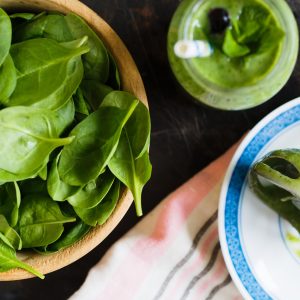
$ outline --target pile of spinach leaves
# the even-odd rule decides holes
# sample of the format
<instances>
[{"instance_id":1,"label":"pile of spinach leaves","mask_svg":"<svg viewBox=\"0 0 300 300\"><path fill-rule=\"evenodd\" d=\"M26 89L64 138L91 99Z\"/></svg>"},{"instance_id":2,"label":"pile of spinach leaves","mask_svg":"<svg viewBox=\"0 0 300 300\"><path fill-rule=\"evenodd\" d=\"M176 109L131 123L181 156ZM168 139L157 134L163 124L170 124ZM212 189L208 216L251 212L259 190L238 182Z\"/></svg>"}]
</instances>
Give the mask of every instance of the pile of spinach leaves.
<instances>
[{"instance_id":1,"label":"pile of spinach leaves","mask_svg":"<svg viewBox=\"0 0 300 300\"><path fill-rule=\"evenodd\" d=\"M22 268L42 278L42 274L17 259L15 251L29 248L43 254L52 253L68 247L80 239L94 226L105 223L114 210L124 185L129 188L134 197L137 215L142 215L141 200L142 189L151 176L151 165L149 160L150 120L148 109L135 96L120 90L120 79L115 61L100 39L88 25L77 15L45 12L39 14L17 13L10 16L0 7L0 184L0 271L6 271L17 267Z\"/></svg>"}]
</instances>

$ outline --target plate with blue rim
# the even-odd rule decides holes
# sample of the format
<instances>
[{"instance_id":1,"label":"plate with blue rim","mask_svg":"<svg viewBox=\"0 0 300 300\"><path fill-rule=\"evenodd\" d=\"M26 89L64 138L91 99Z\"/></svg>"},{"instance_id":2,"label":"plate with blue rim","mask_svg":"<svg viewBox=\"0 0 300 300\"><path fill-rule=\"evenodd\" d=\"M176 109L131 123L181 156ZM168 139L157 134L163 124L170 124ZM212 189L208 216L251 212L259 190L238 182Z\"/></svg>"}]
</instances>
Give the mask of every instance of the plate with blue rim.
<instances>
[{"instance_id":1,"label":"plate with blue rim","mask_svg":"<svg viewBox=\"0 0 300 300\"><path fill-rule=\"evenodd\" d=\"M248 180L249 171L253 163L272 150L292 148L300 148L300 97L281 106L262 119L247 135L236 151L229 166L225 176L220 196L219 213L219 233L222 252L229 272L234 282L245 299L265 300L263 299L300 300L300 235L289 223L282 219L278 215L259 200L249 187Z\"/></svg>"}]
</instances>

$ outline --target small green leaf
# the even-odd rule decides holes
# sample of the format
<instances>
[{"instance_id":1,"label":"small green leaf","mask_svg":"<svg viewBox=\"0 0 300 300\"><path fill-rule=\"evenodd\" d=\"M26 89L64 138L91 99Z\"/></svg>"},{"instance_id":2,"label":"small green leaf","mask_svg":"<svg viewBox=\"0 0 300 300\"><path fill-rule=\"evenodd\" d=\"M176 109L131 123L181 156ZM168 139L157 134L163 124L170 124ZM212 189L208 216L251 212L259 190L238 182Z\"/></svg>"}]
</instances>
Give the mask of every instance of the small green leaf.
<instances>
[{"instance_id":1,"label":"small green leaf","mask_svg":"<svg viewBox=\"0 0 300 300\"><path fill-rule=\"evenodd\" d=\"M44 279L45 276L28 265L17 259L15 250L8 246L0 239L0 272L4 272L15 268L21 268L33 274L42 279Z\"/></svg>"},{"instance_id":2,"label":"small green leaf","mask_svg":"<svg viewBox=\"0 0 300 300\"><path fill-rule=\"evenodd\" d=\"M259 41L264 31L269 25L271 19L270 17L270 13L260 5L248 5L243 6L242 11L237 22L234 22L237 35L237 42L241 44L247 44L245 43L255 42Z\"/></svg>"},{"instance_id":3,"label":"small green leaf","mask_svg":"<svg viewBox=\"0 0 300 300\"><path fill-rule=\"evenodd\" d=\"M267 51L271 50L278 46L279 43L281 42L285 35L285 31L284 33L279 27L275 26L270 27L266 29L266 30L262 36L260 44L257 51L259 53L263 53Z\"/></svg>"},{"instance_id":4,"label":"small green leaf","mask_svg":"<svg viewBox=\"0 0 300 300\"><path fill-rule=\"evenodd\" d=\"M140 101L139 101L136 108L130 117L126 125L127 134L131 137L133 156L136 158L140 157L148 150L150 141L151 122L150 117L149 111L145 105ZM100 107L110 106L117 107L123 109L130 105L137 98L133 95L127 92L121 91L115 91L108 94L104 99Z\"/></svg>"},{"instance_id":5,"label":"small green leaf","mask_svg":"<svg viewBox=\"0 0 300 300\"><path fill-rule=\"evenodd\" d=\"M115 177L108 171L103 174L99 176L96 180L90 182L82 188L75 194L69 197L68 198L68 202L73 206L79 208L91 208L99 204L103 199L109 191L114 181Z\"/></svg>"},{"instance_id":6,"label":"small green leaf","mask_svg":"<svg viewBox=\"0 0 300 300\"><path fill-rule=\"evenodd\" d=\"M52 163L47 182L47 186L48 192L52 199L56 201L64 201L66 200L71 196L77 193L81 188L81 187L69 185L61 180L57 167L58 163L61 154L60 152Z\"/></svg>"},{"instance_id":7,"label":"small green leaf","mask_svg":"<svg viewBox=\"0 0 300 300\"><path fill-rule=\"evenodd\" d=\"M84 74L84 79L89 79L96 80L103 83L107 81L109 73L109 58L108 53L103 43L94 31L87 25L83 19L78 16L74 14L69 14L65 16L65 20L73 38L74 39L82 38L84 36L88 36L88 46L91 50L83 56Z\"/></svg>"},{"instance_id":8,"label":"small green leaf","mask_svg":"<svg viewBox=\"0 0 300 300\"><path fill-rule=\"evenodd\" d=\"M0 10L0 31L1 35L0 42L0 66L3 64L9 52L11 46L12 30L11 22L9 17L6 13L1 7Z\"/></svg>"},{"instance_id":9,"label":"small green leaf","mask_svg":"<svg viewBox=\"0 0 300 300\"><path fill-rule=\"evenodd\" d=\"M250 53L250 49L245 45L240 45L235 39L233 35L232 29L229 28L226 30L224 42L222 48L223 52L229 57L232 58L245 56L246 54Z\"/></svg>"},{"instance_id":10,"label":"small green leaf","mask_svg":"<svg viewBox=\"0 0 300 300\"><path fill-rule=\"evenodd\" d=\"M55 113L56 120L55 124L57 129L57 132L59 136L71 125L74 120L75 113L75 109L74 102L72 98L71 98L64 104L65 105L54 111Z\"/></svg>"},{"instance_id":11,"label":"small green leaf","mask_svg":"<svg viewBox=\"0 0 300 300\"><path fill-rule=\"evenodd\" d=\"M130 189L132 193L134 198L137 215L140 216L142 215L142 209L141 198L142 190L144 186L151 176L151 172L152 168L149 159L149 155L146 151L141 157L137 158L134 157L133 148L133 140L131 136L129 136L125 126L122 133L117 149L114 154L108 165L112 173L123 183Z\"/></svg>"},{"instance_id":12,"label":"small green leaf","mask_svg":"<svg viewBox=\"0 0 300 300\"><path fill-rule=\"evenodd\" d=\"M37 174L43 169L48 160L49 154L56 148L71 143L73 139L72 137L64 138L59 138L56 126L56 117L54 113L48 110L31 107L26 107L19 106L15 107L11 107L0 110L0 132L1 130L0 140L1 145L0 152L0 168L6 171L17 175L23 173L27 174L27 178ZM6 181L6 178L1 178L1 171L0 173L0 180Z\"/></svg>"},{"instance_id":13,"label":"small green leaf","mask_svg":"<svg viewBox=\"0 0 300 300\"><path fill-rule=\"evenodd\" d=\"M8 241L10 246L11 245L14 249L19 250L21 250L22 246L22 241L18 233L10 226L9 225L6 219L3 215L0 215L0 231L5 237Z\"/></svg>"},{"instance_id":14,"label":"small green leaf","mask_svg":"<svg viewBox=\"0 0 300 300\"><path fill-rule=\"evenodd\" d=\"M86 116L89 115L91 110L88 104L87 104L83 95L83 93L80 87L77 90L75 96L74 94L74 98L75 110L76 112Z\"/></svg>"},{"instance_id":15,"label":"small green leaf","mask_svg":"<svg viewBox=\"0 0 300 300\"><path fill-rule=\"evenodd\" d=\"M17 76L15 67L12 59L10 55L7 55L7 56L4 62L0 68L0 103L4 104L4 106L7 102L9 98L15 89L17 81Z\"/></svg>"},{"instance_id":16,"label":"small green leaf","mask_svg":"<svg viewBox=\"0 0 300 300\"><path fill-rule=\"evenodd\" d=\"M72 224L66 228L60 238L55 242L51 244L44 247L34 249L39 253L42 254L50 254L59 251L68 247L72 245L78 241L86 235L89 231L91 227L83 222L84 221L77 221L76 223Z\"/></svg>"},{"instance_id":17,"label":"small green leaf","mask_svg":"<svg viewBox=\"0 0 300 300\"><path fill-rule=\"evenodd\" d=\"M12 19L21 18L19 19L29 20L33 19L35 16L35 14L33 13L15 13L8 16Z\"/></svg>"},{"instance_id":18,"label":"small green leaf","mask_svg":"<svg viewBox=\"0 0 300 300\"><path fill-rule=\"evenodd\" d=\"M33 194L23 198L20 206L18 228L23 244L23 248L41 247L55 242L61 235L64 230L63 224L76 221L76 219L72 217L67 217L63 215L57 203L45 195Z\"/></svg>"},{"instance_id":19,"label":"small green leaf","mask_svg":"<svg viewBox=\"0 0 300 300\"><path fill-rule=\"evenodd\" d=\"M45 165L38 174L39 177L43 180L47 180L47 173L48 175L47 165Z\"/></svg>"},{"instance_id":20,"label":"small green leaf","mask_svg":"<svg viewBox=\"0 0 300 300\"><path fill-rule=\"evenodd\" d=\"M44 38L45 39L33 39L12 45L10 52L18 73L16 88L6 104L9 106L32 105L38 107L54 110L63 106L71 97L78 87L82 79L83 73L83 68L80 56L90 50L87 46L71 48L66 47L53 40Z\"/></svg>"},{"instance_id":21,"label":"small green leaf","mask_svg":"<svg viewBox=\"0 0 300 300\"><path fill-rule=\"evenodd\" d=\"M18 29L14 36L14 40L18 42L39 37L43 37L55 40L58 42L67 42L82 38L87 35L88 39L88 46L91 50L89 52L83 55L83 62L85 79L90 79L105 83L108 79L109 75L110 61L108 53L103 43L97 35L86 23L82 18L74 14L69 14L65 16L61 14L52 13L50 14L46 14L38 18L34 19L25 25Z\"/></svg>"},{"instance_id":22,"label":"small green leaf","mask_svg":"<svg viewBox=\"0 0 300 300\"><path fill-rule=\"evenodd\" d=\"M96 226L97 224L101 225L104 224L114 210L119 198L120 184L120 182L116 180L113 185L111 189L102 201L96 206L92 208L88 209L77 208L75 207L74 209L78 216L87 224L91 226Z\"/></svg>"},{"instance_id":23,"label":"small green leaf","mask_svg":"<svg viewBox=\"0 0 300 300\"><path fill-rule=\"evenodd\" d=\"M64 42L71 41L75 39L72 35L66 23L64 15L55 13L48 13L44 12L40 15L36 15L31 21L27 23L17 27L16 31L14 31L13 36L13 40L16 44L16 42L20 42L31 39L44 37L45 38L49 38L57 41L58 42Z\"/></svg>"},{"instance_id":24,"label":"small green leaf","mask_svg":"<svg viewBox=\"0 0 300 300\"><path fill-rule=\"evenodd\" d=\"M48 162L48 158L46 158L42 165L37 168L38 169L33 170L28 173L19 172L18 174L14 173L6 171L7 170L0 169L0 182L9 182L20 181L37 177L39 173L40 173L47 163Z\"/></svg>"},{"instance_id":25,"label":"small green leaf","mask_svg":"<svg viewBox=\"0 0 300 300\"><path fill-rule=\"evenodd\" d=\"M19 208L21 200L21 196L19 188L17 182L10 182L12 183L7 183L0 186L0 214L5 216L6 219L10 225L10 226L15 227L18 221L19 215Z\"/></svg>"}]
</instances>

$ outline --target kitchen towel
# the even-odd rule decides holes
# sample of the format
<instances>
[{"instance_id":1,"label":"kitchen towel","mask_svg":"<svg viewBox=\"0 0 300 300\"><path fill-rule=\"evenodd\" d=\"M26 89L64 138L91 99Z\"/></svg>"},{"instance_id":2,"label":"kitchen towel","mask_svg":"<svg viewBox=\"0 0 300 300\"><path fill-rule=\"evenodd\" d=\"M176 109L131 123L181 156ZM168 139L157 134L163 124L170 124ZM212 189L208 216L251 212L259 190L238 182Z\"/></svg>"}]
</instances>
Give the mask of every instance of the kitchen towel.
<instances>
[{"instance_id":1,"label":"kitchen towel","mask_svg":"<svg viewBox=\"0 0 300 300\"><path fill-rule=\"evenodd\" d=\"M226 153L197 174L162 201L159 205L132 229L111 247L105 255L90 271L82 287L69 300L98 300L102 299L113 300L214 300L238 300L243 299L232 282L225 265L220 248L217 224L217 213L220 189L225 172L236 147L235 145Z\"/></svg>"}]
</instances>

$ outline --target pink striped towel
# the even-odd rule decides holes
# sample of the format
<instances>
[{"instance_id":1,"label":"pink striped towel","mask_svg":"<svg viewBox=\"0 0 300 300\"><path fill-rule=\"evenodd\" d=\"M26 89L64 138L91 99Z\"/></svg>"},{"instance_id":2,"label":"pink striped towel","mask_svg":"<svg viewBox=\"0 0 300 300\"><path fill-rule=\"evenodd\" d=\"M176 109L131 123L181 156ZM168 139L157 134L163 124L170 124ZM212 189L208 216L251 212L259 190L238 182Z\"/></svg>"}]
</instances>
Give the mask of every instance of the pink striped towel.
<instances>
[{"instance_id":1,"label":"pink striped towel","mask_svg":"<svg viewBox=\"0 0 300 300\"><path fill-rule=\"evenodd\" d=\"M197 174L165 199L137 225L115 244L89 273L83 285L70 299L75 300L97 300L101 299L118 300L183 300L188 299L237 300L242 298L234 286L226 269L220 249L217 227L217 213L219 193L222 179L236 146L233 146L228 152Z\"/></svg>"}]
</instances>

